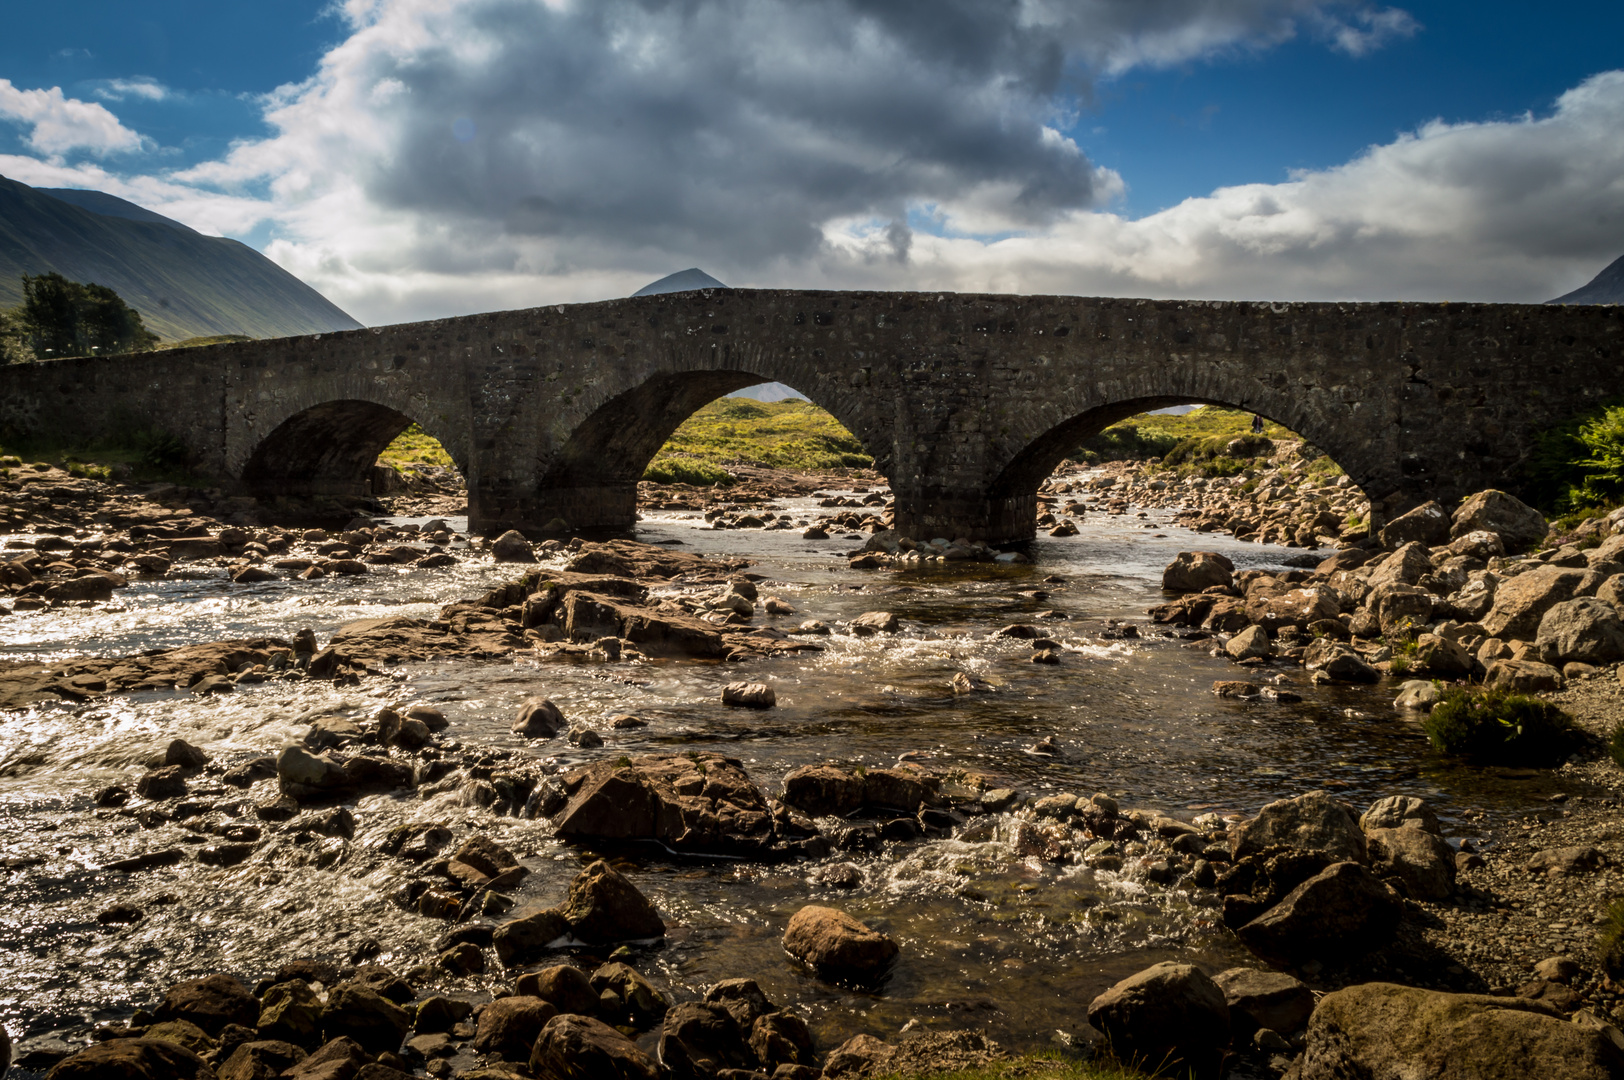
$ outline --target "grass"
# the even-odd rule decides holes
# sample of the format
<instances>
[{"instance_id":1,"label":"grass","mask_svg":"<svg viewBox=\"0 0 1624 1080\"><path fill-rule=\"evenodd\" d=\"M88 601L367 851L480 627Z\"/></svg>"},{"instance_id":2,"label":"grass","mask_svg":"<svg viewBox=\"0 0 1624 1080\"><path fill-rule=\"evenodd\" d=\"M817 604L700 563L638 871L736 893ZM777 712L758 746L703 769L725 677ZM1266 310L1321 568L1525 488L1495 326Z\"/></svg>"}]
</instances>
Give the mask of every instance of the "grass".
<instances>
[{"instance_id":1,"label":"grass","mask_svg":"<svg viewBox=\"0 0 1624 1080\"><path fill-rule=\"evenodd\" d=\"M1255 466L1257 459L1274 455L1277 441L1298 441L1302 437L1276 422L1265 421L1261 434L1251 432L1252 412L1218 406L1206 406L1181 415L1143 413L1112 425L1081 444L1071 457L1090 463L1124 460L1160 462L1161 467L1178 473L1215 477L1234 477ZM1342 469L1327 456L1315 452L1305 467L1306 474L1323 481L1342 474Z\"/></svg>"},{"instance_id":2,"label":"grass","mask_svg":"<svg viewBox=\"0 0 1624 1080\"><path fill-rule=\"evenodd\" d=\"M191 337L171 343L167 342L161 343L155 347L160 350L187 348L236 342L252 341L256 339L247 335L239 334L220 334L216 335Z\"/></svg>"},{"instance_id":3,"label":"grass","mask_svg":"<svg viewBox=\"0 0 1624 1080\"><path fill-rule=\"evenodd\" d=\"M677 429L650 465L650 472L672 475L706 466L725 471L727 466L738 465L812 472L873 467L873 459L853 435L827 411L802 399L766 402L745 398L727 397L714 401L694 413ZM691 474L715 477L715 473L695 472ZM645 474L645 479L656 479L656 475ZM716 478L697 482L716 483Z\"/></svg>"},{"instance_id":4,"label":"grass","mask_svg":"<svg viewBox=\"0 0 1624 1080\"><path fill-rule=\"evenodd\" d=\"M1446 691L1422 725L1435 748L1447 753L1487 763L1524 764L1551 762L1569 753L1575 741L1576 731L1571 717L1559 708L1535 697L1494 690L1475 690L1459 687Z\"/></svg>"},{"instance_id":5,"label":"grass","mask_svg":"<svg viewBox=\"0 0 1624 1080\"><path fill-rule=\"evenodd\" d=\"M418 424L413 423L380 453L377 463L392 467L399 471L412 464L425 464L455 468L453 460L438 441L425 433Z\"/></svg>"},{"instance_id":6,"label":"grass","mask_svg":"<svg viewBox=\"0 0 1624 1080\"><path fill-rule=\"evenodd\" d=\"M116 422L106 437L91 444L64 444L48 439L32 438L12 439L0 447L0 455L17 455L44 464L54 465L74 476L106 480L115 476L143 483L165 482L188 486L210 486L214 481L192 471L189 466L190 449L179 438L160 428L142 425L127 418Z\"/></svg>"},{"instance_id":7,"label":"grass","mask_svg":"<svg viewBox=\"0 0 1624 1080\"><path fill-rule=\"evenodd\" d=\"M736 479L725 469L707 462L688 458L671 456L658 458L649 464L642 477L646 481L661 484L687 484L695 486L731 485Z\"/></svg>"},{"instance_id":8,"label":"grass","mask_svg":"<svg viewBox=\"0 0 1624 1080\"><path fill-rule=\"evenodd\" d=\"M1611 978L1616 980L1624 978L1624 900L1615 900L1609 905L1606 923L1598 937L1598 953L1602 969Z\"/></svg>"}]
</instances>

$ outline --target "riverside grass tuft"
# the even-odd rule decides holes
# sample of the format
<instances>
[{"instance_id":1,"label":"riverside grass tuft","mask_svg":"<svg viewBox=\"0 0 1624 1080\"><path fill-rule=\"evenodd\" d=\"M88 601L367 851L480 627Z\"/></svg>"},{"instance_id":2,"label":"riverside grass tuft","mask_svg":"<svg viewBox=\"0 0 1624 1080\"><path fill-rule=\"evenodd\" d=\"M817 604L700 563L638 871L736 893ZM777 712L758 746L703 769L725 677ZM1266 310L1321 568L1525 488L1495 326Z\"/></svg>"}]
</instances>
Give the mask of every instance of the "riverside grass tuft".
<instances>
[{"instance_id":1,"label":"riverside grass tuft","mask_svg":"<svg viewBox=\"0 0 1624 1080\"><path fill-rule=\"evenodd\" d=\"M1558 707L1535 697L1496 690L1476 690L1458 687L1447 690L1422 724L1435 749L1482 763L1521 764L1545 764L1558 760L1573 750L1578 734L1571 717Z\"/></svg>"}]
</instances>

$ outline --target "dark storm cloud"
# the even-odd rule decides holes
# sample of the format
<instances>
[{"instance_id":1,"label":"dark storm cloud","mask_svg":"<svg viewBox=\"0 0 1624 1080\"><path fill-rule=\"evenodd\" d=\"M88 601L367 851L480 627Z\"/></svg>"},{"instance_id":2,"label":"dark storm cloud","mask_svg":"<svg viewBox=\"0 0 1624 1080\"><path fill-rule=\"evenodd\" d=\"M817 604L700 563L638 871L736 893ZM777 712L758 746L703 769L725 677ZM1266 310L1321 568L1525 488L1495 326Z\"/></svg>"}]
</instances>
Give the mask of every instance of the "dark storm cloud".
<instances>
[{"instance_id":1,"label":"dark storm cloud","mask_svg":"<svg viewBox=\"0 0 1624 1080\"><path fill-rule=\"evenodd\" d=\"M379 4L349 44L344 77L377 87L376 118L393 133L388 153L355 162L370 197L386 207L453 216L473 229L552 239L563 260L623 262L631 251L677 252L722 268L803 256L820 244L826 222L855 218L899 223L910 203L959 204L998 228L1039 228L1064 212L1101 205L1117 184L1053 129L1065 126L1064 110L1097 71L1182 60L1217 49L1280 39L1306 14L1323 21L1348 6L1285 0L1093 0L1077 3L976 0L599 0L549 5L530 0L468 0L452 5Z\"/></svg>"}]
</instances>

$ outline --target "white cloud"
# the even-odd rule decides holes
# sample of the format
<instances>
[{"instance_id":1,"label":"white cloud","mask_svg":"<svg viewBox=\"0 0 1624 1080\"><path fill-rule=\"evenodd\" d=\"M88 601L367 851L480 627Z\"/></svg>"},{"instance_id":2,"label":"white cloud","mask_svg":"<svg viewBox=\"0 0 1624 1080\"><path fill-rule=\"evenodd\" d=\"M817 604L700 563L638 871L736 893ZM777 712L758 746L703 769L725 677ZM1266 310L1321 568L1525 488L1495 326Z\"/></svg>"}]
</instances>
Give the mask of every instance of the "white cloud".
<instances>
[{"instance_id":1,"label":"white cloud","mask_svg":"<svg viewBox=\"0 0 1624 1080\"><path fill-rule=\"evenodd\" d=\"M1412 37L1422 29L1420 23L1406 11L1394 8L1379 9L1360 9L1344 15L1332 12L1319 13L1314 21L1331 40L1335 48L1354 57L1360 57L1377 50L1398 39Z\"/></svg>"},{"instance_id":2,"label":"white cloud","mask_svg":"<svg viewBox=\"0 0 1624 1080\"><path fill-rule=\"evenodd\" d=\"M100 155L139 149L142 144L141 136L121 124L117 118L101 104L65 97L60 88L24 90L16 87L7 79L0 78L0 117L29 126L31 130L26 137L27 144L40 153L54 157L77 149Z\"/></svg>"},{"instance_id":3,"label":"white cloud","mask_svg":"<svg viewBox=\"0 0 1624 1080\"><path fill-rule=\"evenodd\" d=\"M133 79L115 79L109 80L95 90L96 96L106 100L119 101L129 97L133 97L151 101L162 101L176 96L172 90L153 79L146 77L138 77Z\"/></svg>"}]
</instances>

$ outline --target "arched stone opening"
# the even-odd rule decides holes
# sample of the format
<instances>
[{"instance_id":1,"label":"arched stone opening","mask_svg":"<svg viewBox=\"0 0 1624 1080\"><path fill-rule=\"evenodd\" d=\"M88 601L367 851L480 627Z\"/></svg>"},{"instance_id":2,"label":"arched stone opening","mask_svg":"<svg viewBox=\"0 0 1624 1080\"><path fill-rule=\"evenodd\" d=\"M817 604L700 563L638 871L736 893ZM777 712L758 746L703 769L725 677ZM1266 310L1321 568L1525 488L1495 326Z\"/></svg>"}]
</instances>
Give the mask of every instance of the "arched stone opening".
<instances>
[{"instance_id":1,"label":"arched stone opening","mask_svg":"<svg viewBox=\"0 0 1624 1080\"><path fill-rule=\"evenodd\" d=\"M541 526L560 520L570 528L631 528L636 519L636 487L646 468L685 420L710 403L744 389L774 381L759 373L736 370L713 370L656 374L632 389L608 399L577 425L560 448L544 463L537 484L537 501ZM833 408L786 382L797 394L833 415L875 460L875 468L884 473L886 444L875 445L873 425L836 403Z\"/></svg>"},{"instance_id":2,"label":"arched stone opening","mask_svg":"<svg viewBox=\"0 0 1624 1080\"><path fill-rule=\"evenodd\" d=\"M1180 395L1140 397L1101 405L1086 410L1054 426L1031 440L1007 462L988 487L989 510L998 532L1010 538L1034 536L1038 488L1047 477L1084 442L1114 424L1147 412L1187 404L1242 408L1289 429L1325 453L1349 476L1353 484L1368 494L1371 482L1380 482L1379 462L1370 461L1373 440L1358 437L1358 433L1320 432L1308 417L1290 415L1290 410L1280 409L1286 416L1253 404L1238 405L1228 402Z\"/></svg>"},{"instance_id":3,"label":"arched stone opening","mask_svg":"<svg viewBox=\"0 0 1624 1080\"><path fill-rule=\"evenodd\" d=\"M363 400L335 400L316 405L288 417L257 445L242 470L242 483L255 496L362 496L371 494L371 473L378 456L392 441L414 423L413 418L385 405ZM460 471L467 469L447 444Z\"/></svg>"}]
</instances>

